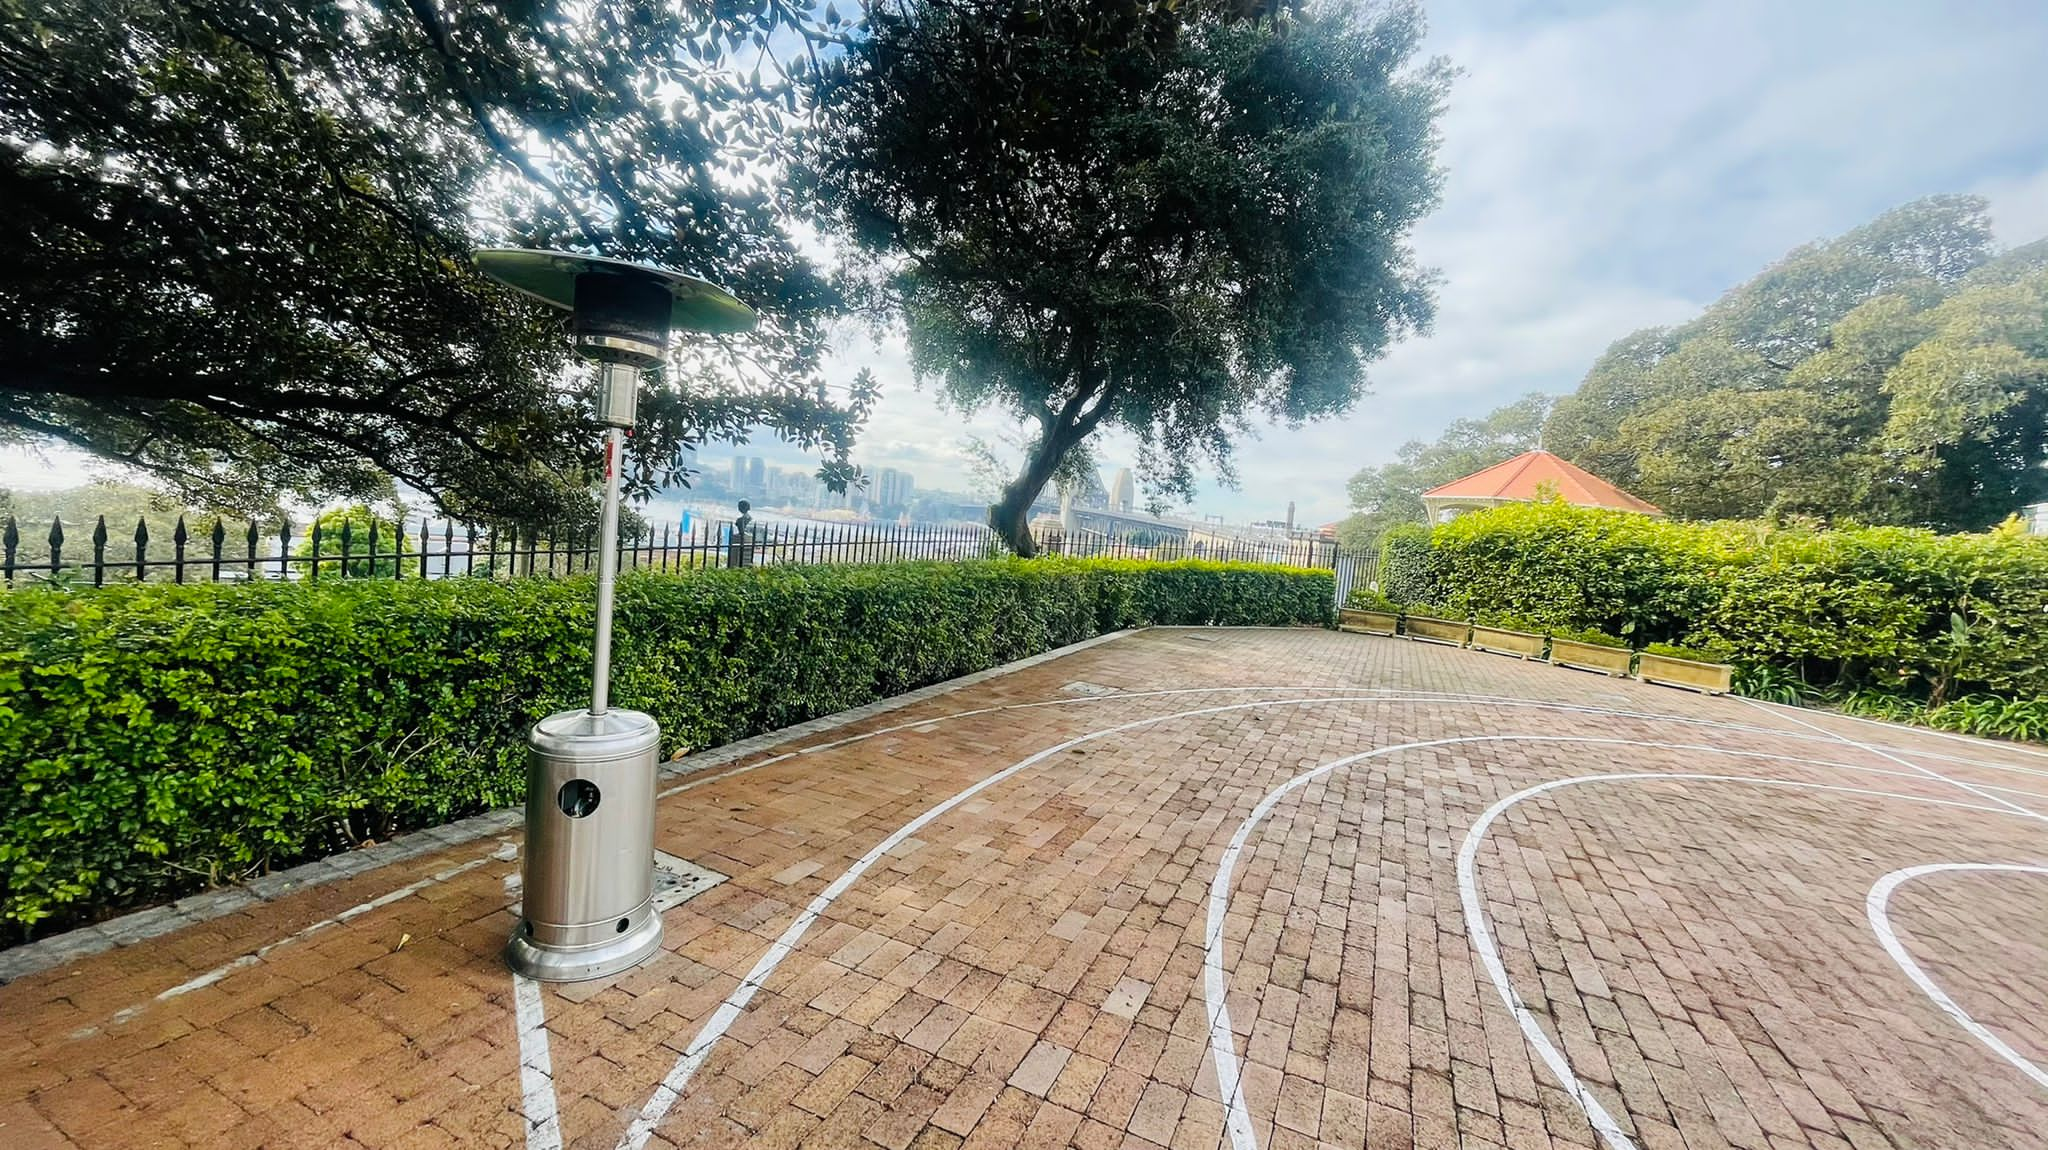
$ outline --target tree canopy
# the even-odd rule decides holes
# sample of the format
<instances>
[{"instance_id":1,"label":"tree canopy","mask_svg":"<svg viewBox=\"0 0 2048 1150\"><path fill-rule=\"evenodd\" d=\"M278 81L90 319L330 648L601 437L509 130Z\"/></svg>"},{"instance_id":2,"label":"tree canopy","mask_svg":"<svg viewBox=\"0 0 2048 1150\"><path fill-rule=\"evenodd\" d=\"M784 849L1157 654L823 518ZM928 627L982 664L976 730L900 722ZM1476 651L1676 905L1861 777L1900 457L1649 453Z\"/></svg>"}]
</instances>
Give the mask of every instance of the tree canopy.
<instances>
[{"instance_id":1,"label":"tree canopy","mask_svg":"<svg viewBox=\"0 0 2048 1150\"><path fill-rule=\"evenodd\" d=\"M1427 520L1421 493L1541 446L1542 428L1555 400L1540 393L1532 393L1483 417L1456 419L1436 441L1412 440L1402 445L1393 463L1362 468L1347 483L1352 514L1339 525L1339 542L1353 549L1371 549L1387 529L1399 523L1421 524Z\"/></svg>"},{"instance_id":2,"label":"tree canopy","mask_svg":"<svg viewBox=\"0 0 2048 1150\"><path fill-rule=\"evenodd\" d=\"M542 519L577 501L595 453L586 379L567 380L561 320L478 279L467 255L481 241L572 247L679 267L724 283L763 314L757 333L686 344L643 404L628 477L643 484L674 478L681 445L765 424L832 457L827 476L843 480L850 437L872 391L864 382L833 402L818 377L822 327L837 298L787 235L774 149L801 90L766 46L794 18L785 6L557 2L478 7L435 0L221 0L203 5L137 0L0 0L0 198L10 213L0 244L0 438L59 440L158 474L188 499L244 509L280 492L376 499L396 477L460 514Z\"/></svg>"},{"instance_id":3,"label":"tree canopy","mask_svg":"<svg viewBox=\"0 0 2048 1150\"><path fill-rule=\"evenodd\" d=\"M1014 549L1029 554L1028 508L1065 459L1099 427L1124 427L1140 440L1142 470L1154 491L1186 496L1204 461L1228 478L1232 438L1253 412L1293 423L1344 412L1364 390L1368 362L1431 318L1430 278L1407 250L1409 228L1438 198L1435 122L1450 74L1441 62L1412 63L1423 25L1412 4L1365 10L1350 4L1139 3L896 0L869 5L867 29L821 72L816 92L820 121L803 180L827 218L843 228L876 290L902 311L914 370L961 410L997 406L1020 418L1033 436L1023 465L992 511L992 523Z\"/></svg>"},{"instance_id":4,"label":"tree canopy","mask_svg":"<svg viewBox=\"0 0 2048 1150\"><path fill-rule=\"evenodd\" d=\"M1561 400L1544 428L1546 446L1681 517L1797 516L1961 530L1979 530L2048 493L2048 240L1996 255L1983 200L1968 196L1938 196L1904 205L1838 238L1798 248L1685 325L1639 331L1616 342L1593 366L1577 392Z\"/></svg>"}]
</instances>

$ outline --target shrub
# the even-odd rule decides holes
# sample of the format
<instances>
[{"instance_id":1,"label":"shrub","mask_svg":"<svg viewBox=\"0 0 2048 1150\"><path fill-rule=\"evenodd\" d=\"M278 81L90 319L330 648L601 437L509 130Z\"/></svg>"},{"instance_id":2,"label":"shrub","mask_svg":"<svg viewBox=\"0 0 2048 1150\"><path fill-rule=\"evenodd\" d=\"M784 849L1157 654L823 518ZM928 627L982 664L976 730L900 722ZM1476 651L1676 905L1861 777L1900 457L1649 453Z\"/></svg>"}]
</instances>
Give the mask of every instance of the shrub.
<instances>
[{"instance_id":1,"label":"shrub","mask_svg":"<svg viewBox=\"0 0 2048 1150\"><path fill-rule=\"evenodd\" d=\"M1396 604L1432 603L1437 597L1437 585L1432 566L1431 530L1422 524L1404 523L1390 528L1382 534L1378 576L1381 590Z\"/></svg>"},{"instance_id":2,"label":"shrub","mask_svg":"<svg viewBox=\"0 0 2048 1150\"><path fill-rule=\"evenodd\" d=\"M1775 667L1785 682L1820 683L1844 692L1865 687L1937 706L1971 692L2026 699L2048 697L2048 667L2041 636L2048 628L2048 539L2005 528L1981 534L1941 536L1906 528L1852 528L1829 531L1778 529L1743 523L1677 523L1640 515L1575 508L1557 502L1506 506L1460 517L1430 534L1427 568L1449 610L1519 614L1565 630L1594 629L1641 646L1668 642L1750 668Z\"/></svg>"},{"instance_id":3,"label":"shrub","mask_svg":"<svg viewBox=\"0 0 2048 1150\"><path fill-rule=\"evenodd\" d=\"M1818 697L1819 692L1790 672L1764 664L1749 665L1737 663L1732 678L1732 689L1735 694L1756 699L1790 705L1800 705L1809 699Z\"/></svg>"},{"instance_id":4,"label":"shrub","mask_svg":"<svg viewBox=\"0 0 2048 1150\"><path fill-rule=\"evenodd\" d=\"M1643 653L1665 657L1710 663L1723 663L1723 657L1711 651L1668 643L1654 642L1646 645L1643 649Z\"/></svg>"},{"instance_id":5,"label":"shrub","mask_svg":"<svg viewBox=\"0 0 2048 1150\"><path fill-rule=\"evenodd\" d=\"M1543 635L1548 630L1542 621L1522 612L1495 610L1481 610L1474 613L1474 621L1478 626Z\"/></svg>"},{"instance_id":6,"label":"shrub","mask_svg":"<svg viewBox=\"0 0 2048 1150\"><path fill-rule=\"evenodd\" d=\"M1551 638L1597 646L1627 649L1628 645L1626 641L1614 635L1592 628L1570 628L1553 626L1547 629Z\"/></svg>"},{"instance_id":7,"label":"shrub","mask_svg":"<svg viewBox=\"0 0 2048 1150\"><path fill-rule=\"evenodd\" d=\"M1915 719L1933 727L1988 737L2036 741L2048 739L2048 699L2010 699L1989 695L1977 695L1954 700L1940 706L1928 708Z\"/></svg>"},{"instance_id":8,"label":"shrub","mask_svg":"<svg viewBox=\"0 0 2048 1150\"><path fill-rule=\"evenodd\" d=\"M1393 599L1381 591L1362 585L1354 587L1348 595L1345 605L1346 609L1392 613L1398 613L1401 608Z\"/></svg>"},{"instance_id":9,"label":"shrub","mask_svg":"<svg viewBox=\"0 0 2048 1150\"><path fill-rule=\"evenodd\" d=\"M15 937L456 817L523 798L525 732L538 717L586 701L592 598L590 580L453 581L112 587L100 592L21 591L0 596L0 922ZM709 747L1113 630L1141 624L1329 624L1333 586L1331 573L1248 565L1042 559L628 575L619 584L613 679L617 705L649 711L662 724L666 751Z\"/></svg>"}]
</instances>

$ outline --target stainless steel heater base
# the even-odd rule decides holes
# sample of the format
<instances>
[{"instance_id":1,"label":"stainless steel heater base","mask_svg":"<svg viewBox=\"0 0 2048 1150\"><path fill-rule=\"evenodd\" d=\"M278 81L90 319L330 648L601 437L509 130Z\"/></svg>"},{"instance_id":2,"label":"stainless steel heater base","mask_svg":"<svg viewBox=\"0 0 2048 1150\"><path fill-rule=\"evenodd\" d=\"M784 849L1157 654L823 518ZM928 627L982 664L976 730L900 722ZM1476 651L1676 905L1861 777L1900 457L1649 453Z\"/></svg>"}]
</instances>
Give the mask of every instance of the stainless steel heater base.
<instances>
[{"instance_id":1,"label":"stainless steel heater base","mask_svg":"<svg viewBox=\"0 0 2048 1150\"><path fill-rule=\"evenodd\" d=\"M639 922L625 933L586 948L543 947L535 944L521 932L513 936L505 949L505 959L516 972L536 981L553 983L585 981L605 977L634 967L660 949L664 934L663 923L644 905L637 913Z\"/></svg>"},{"instance_id":2,"label":"stainless steel heater base","mask_svg":"<svg viewBox=\"0 0 2048 1150\"><path fill-rule=\"evenodd\" d=\"M533 979L552 982L588 980L626 970L651 955L662 941L662 923L653 910L654 816L659 730L651 716L628 710L575 710L550 715L534 726L529 738L529 765L521 920L504 952L512 968Z\"/></svg>"}]
</instances>

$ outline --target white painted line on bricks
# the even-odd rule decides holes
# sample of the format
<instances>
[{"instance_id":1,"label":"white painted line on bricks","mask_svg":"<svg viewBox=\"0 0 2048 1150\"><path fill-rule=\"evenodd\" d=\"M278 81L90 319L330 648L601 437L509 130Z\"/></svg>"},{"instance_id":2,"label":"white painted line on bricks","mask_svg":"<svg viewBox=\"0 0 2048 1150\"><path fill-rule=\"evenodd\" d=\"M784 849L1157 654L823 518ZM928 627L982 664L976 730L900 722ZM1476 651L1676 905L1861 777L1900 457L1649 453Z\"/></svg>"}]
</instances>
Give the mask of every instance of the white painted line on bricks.
<instances>
[{"instance_id":1,"label":"white painted line on bricks","mask_svg":"<svg viewBox=\"0 0 2048 1150\"><path fill-rule=\"evenodd\" d=\"M2048 867L2008 864L1950 862L1904 868L1885 875L1871 888L1866 899L1866 916L1881 945L1902 971L1923 993L1981 1043L2044 1088L2048 1088L2048 1073L1980 1024L1932 980L1908 952L1891 927L1887 906L1889 899L1899 885L1925 875L1946 872L1993 872L2048 875Z\"/></svg>"},{"instance_id":2,"label":"white painted line on bricks","mask_svg":"<svg viewBox=\"0 0 2048 1150\"><path fill-rule=\"evenodd\" d=\"M901 827L870 849L829 885L788 926L700 1030L617 1143L621 1150L640 1150L727 1029L734 1023L760 988L829 906L887 853L927 825L987 789L1056 754L1079 745L1142 726L1174 719L1271 706L1325 704L1380 700L1342 697L1251 702L1204 708L1144 718L1083 734L1035 753L1013 765L988 776L929 809Z\"/></svg>"},{"instance_id":3,"label":"white painted line on bricks","mask_svg":"<svg viewBox=\"0 0 2048 1150\"><path fill-rule=\"evenodd\" d=\"M541 988L538 983L515 972L513 976L517 1028L520 1051L520 1074L528 1150L561 1150L562 1140Z\"/></svg>"},{"instance_id":4,"label":"white painted line on bricks","mask_svg":"<svg viewBox=\"0 0 2048 1150\"><path fill-rule=\"evenodd\" d=\"M1831 736L1843 743L1884 757L1934 779L1944 782L1985 799L1998 803L2018 813L2047 821L2048 817L1993 794L1975 785L1943 775L1931 769L1912 762L1888 750L1855 740L1817 725L1795 715L1787 714L1787 718L1811 730ZM1768 710L1759 703L1745 699L1751 706L1761 710Z\"/></svg>"},{"instance_id":5,"label":"white painted line on bricks","mask_svg":"<svg viewBox=\"0 0 2048 1150\"><path fill-rule=\"evenodd\" d=\"M165 1001L212 985L237 970L256 964L276 949L302 940L325 929L342 924L371 911L404 899L430 886L447 881L477 868L494 859L504 861L516 857L517 845L504 840L492 853L441 871L344 910L164 991L155 996L155 1001ZM115 1019L121 1021L134 1015L125 1011ZM140 1007L129 1009L139 1013Z\"/></svg>"},{"instance_id":6,"label":"white painted line on bricks","mask_svg":"<svg viewBox=\"0 0 2048 1150\"><path fill-rule=\"evenodd\" d=\"M1647 712L1636 712L1499 697L1448 695L1393 696L1400 689L1376 688L1247 686L1189 688L1062 699L975 709L901 724L789 752L741 770L757 769L798 755L824 751L888 733L991 712L1132 697L1253 690L1362 690L1378 692L1372 695L1273 700L1196 709L1145 718L1087 733L1046 749L976 783L920 815L873 848L816 897L767 950L702 1028L619 1140L619 1150L640 1150L719 1040L823 911L886 853L938 817L995 784L1072 746L1144 725L1179 718L1262 707L1348 703L1452 703L1519 708L1659 720L1808 741L1839 741L1830 736L1805 736L1779 729ZM672 787L668 793L730 777L732 771ZM1884 774L1898 774L1875 768L1847 767Z\"/></svg>"},{"instance_id":7,"label":"white painted line on bricks","mask_svg":"<svg viewBox=\"0 0 2048 1150\"><path fill-rule=\"evenodd\" d=\"M1833 717L1901 733L1928 736L1996 750L2007 751L2048 759L2048 751L2015 743L1877 719L1834 711ZM1791 711L1801 709L1794 705L1770 702L1766 700L1748 700L1770 708Z\"/></svg>"},{"instance_id":8,"label":"white painted line on bricks","mask_svg":"<svg viewBox=\"0 0 2048 1150\"><path fill-rule=\"evenodd\" d=\"M1775 727L1701 719L1669 713L1553 703L1513 696L1391 688L1321 685L1281 685L1273 686L1225 686L1166 689L1059 698L970 709L897 724L819 744L802 747L746 765L682 782L658 792L657 800L802 756L827 751L876 737L953 720L1006 711L1153 697L1232 692L1277 691L1343 691L1392 697L1425 696L1430 700L1510 703L1545 706L1573 712L1668 721L1812 741L1842 741L1830 731L1818 736L1802 735ZM1926 752L1914 752L1922 757L2047 778L2048 770L2031 768Z\"/></svg>"},{"instance_id":9,"label":"white painted line on bricks","mask_svg":"<svg viewBox=\"0 0 2048 1150\"><path fill-rule=\"evenodd\" d=\"M1512 806L1533 796L1562 787L1595 782L1634 781L1710 781L1835 792L1894 799L2001 815L2014 814L2002 807L1884 791L1777 779L1707 774L1628 773L1574 777L1540 784L1508 796L1487 810L1469 831L1458 855L1459 886L1469 933L1498 992L1532 1046L1571 1096L1584 1108L1591 1123L1613 1150L1635 1150L1634 1144L1576 1076L1560 1050L1549 1041L1510 984L1480 904L1476 884L1476 854L1490 824Z\"/></svg>"},{"instance_id":10,"label":"white painted line on bricks","mask_svg":"<svg viewBox=\"0 0 2048 1150\"><path fill-rule=\"evenodd\" d=\"M1487 742L1551 743L1622 746L1702 752L1841 769L1913 780L1917 775L1882 768L1696 744L1678 744L1616 738L1516 734L1450 737L1382 747L1340 758L1293 777L1270 792L1240 825L1222 856L1211 887L1205 931L1204 988L1219 1089L1226 1106L1226 1127L1235 1150L1257 1150L1255 1127L1243 1098L1242 1079L1227 1002L1227 976L1223 970L1221 940L1236 862L1255 829L1287 794L1330 772L1366 760L1416 749ZM1612 1117L1573 1074L1563 1056L1545 1036L1510 985L1477 900L1473 859L1490 823L1517 802L1555 788L1591 781L1635 779L1738 781L1890 797L2001 814L2013 813L2001 808L1861 788L1737 776L1643 773L1584 776L1552 781L1511 794L1484 813L1468 833L1458 858L1458 875L1469 935L1500 995L1533 1048L1614 1150L1633 1150L1633 1145Z\"/></svg>"}]
</instances>

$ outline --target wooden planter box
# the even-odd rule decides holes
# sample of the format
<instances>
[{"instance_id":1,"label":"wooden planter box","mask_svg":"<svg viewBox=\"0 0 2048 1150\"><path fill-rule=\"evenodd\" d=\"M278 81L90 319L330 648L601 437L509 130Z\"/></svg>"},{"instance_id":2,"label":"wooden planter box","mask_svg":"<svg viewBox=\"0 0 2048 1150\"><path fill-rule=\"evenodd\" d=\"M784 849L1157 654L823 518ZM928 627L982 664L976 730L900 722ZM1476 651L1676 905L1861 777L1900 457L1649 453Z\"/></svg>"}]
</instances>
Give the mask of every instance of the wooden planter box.
<instances>
[{"instance_id":1,"label":"wooden planter box","mask_svg":"<svg viewBox=\"0 0 2048 1150\"><path fill-rule=\"evenodd\" d=\"M1543 635L1507 629L1475 625L1472 632L1471 645L1474 649L1515 656L1525 659L1541 659L1544 653L1545 639Z\"/></svg>"},{"instance_id":2,"label":"wooden planter box","mask_svg":"<svg viewBox=\"0 0 2048 1150\"><path fill-rule=\"evenodd\" d=\"M1598 672L1614 676L1629 676L1634 653L1630 650L1552 637L1550 645L1550 661L1556 665Z\"/></svg>"},{"instance_id":3,"label":"wooden planter box","mask_svg":"<svg viewBox=\"0 0 2048 1150\"><path fill-rule=\"evenodd\" d=\"M1643 652L1639 661L1638 677L1645 682L1691 689L1710 694L1724 694L1732 689L1733 666Z\"/></svg>"},{"instance_id":4,"label":"wooden planter box","mask_svg":"<svg viewBox=\"0 0 2048 1150\"><path fill-rule=\"evenodd\" d=\"M1471 632L1470 622L1447 620L1425 616L1409 615L1405 617L1405 633L1410 638L1462 647L1466 644Z\"/></svg>"},{"instance_id":5,"label":"wooden planter box","mask_svg":"<svg viewBox=\"0 0 2048 1150\"><path fill-rule=\"evenodd\" d=\"M1348 609L1341 609L1339 627L1342 630L1370 634L1391 636L1397 632L1398 615L1390 612Z\"/></svg>"}]
</instances>

